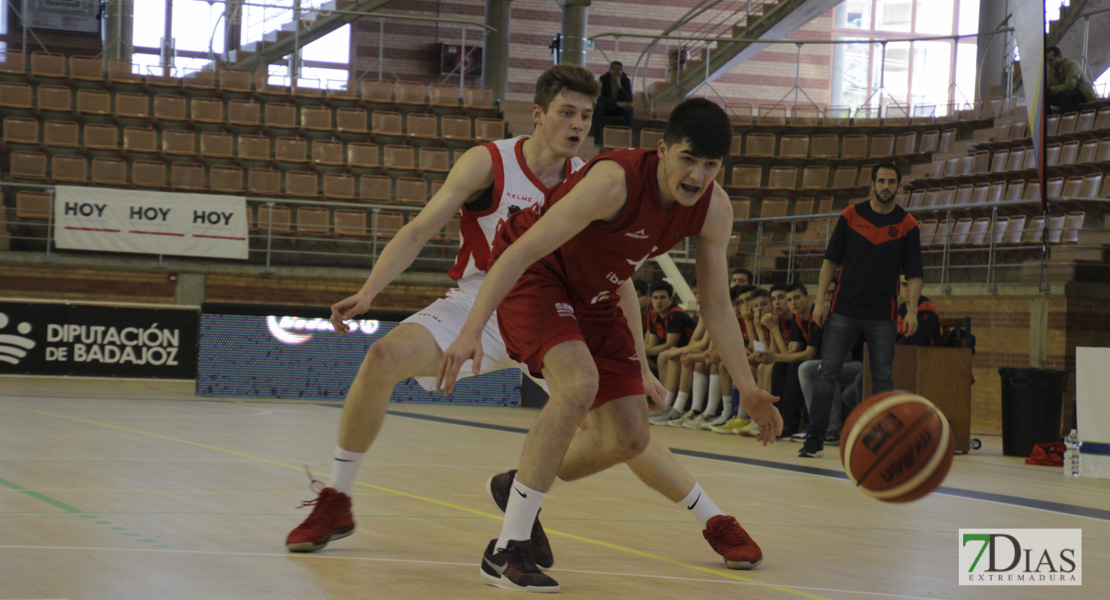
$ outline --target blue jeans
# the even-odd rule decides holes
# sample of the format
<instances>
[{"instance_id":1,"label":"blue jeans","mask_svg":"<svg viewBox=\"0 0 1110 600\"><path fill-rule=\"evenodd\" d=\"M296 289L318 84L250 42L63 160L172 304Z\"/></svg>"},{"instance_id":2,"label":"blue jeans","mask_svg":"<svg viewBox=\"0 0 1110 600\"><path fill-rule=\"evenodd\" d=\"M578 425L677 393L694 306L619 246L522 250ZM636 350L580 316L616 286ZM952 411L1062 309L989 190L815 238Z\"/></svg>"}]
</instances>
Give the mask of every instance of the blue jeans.
<instances>
[{"instance_id":1,"label":"blue jeans","mask_svg":"<svg viewBox=\"0 0 1110 600\"><path fill-rule=\"evenodd\" d=\"M851 409L859 403L855 398L855 389L854 384L858 376L862 376L863 368L863 363L859 361L851 361L843 364L836 383L839 387L839 393L834 392L832 409L830 415L827 430L833 432L840 432L843 421L846 416L841 407L846 404ZM814 382L817 378L821 362L820 358L803 362L798 369L799 381L807 409L812 417L812 403Z\"/></svg>"},{"instance_id":2,"label":"blue jeans","mask_svg":"<svg viewBox=\"0 0 1110 600\"><path fill-rule=\"evenodd\" d=\"M861 335L869 347L872 379L872 395L893 389L892 366L898 322L886 319L879 320L855 318L831 313L827 319L823 329L820 366L813 387L810 415L810 424L807 430L807 437L823 440L827 432L837 383L847 355L857 337Z\"/></svg>"}]
</instances>

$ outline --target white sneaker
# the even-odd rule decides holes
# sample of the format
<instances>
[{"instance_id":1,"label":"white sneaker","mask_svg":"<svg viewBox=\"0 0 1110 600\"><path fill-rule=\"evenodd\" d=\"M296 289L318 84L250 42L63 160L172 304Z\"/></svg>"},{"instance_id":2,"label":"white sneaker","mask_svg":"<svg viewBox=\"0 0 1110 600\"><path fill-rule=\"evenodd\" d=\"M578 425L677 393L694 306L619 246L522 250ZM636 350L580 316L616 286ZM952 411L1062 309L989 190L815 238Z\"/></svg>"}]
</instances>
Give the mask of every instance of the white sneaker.
<instances>
[{"instance_id":1,"label":"white sneaker","mask_svg":"<svg viewBox=\"0 0 1110 600\"><path fill-rule=\"evenodd\" d=\"M690 409L684 414L667 422L667 426L676 427L683 427L685 422L693 419L697 417L698 413L692 409Z\"/></svg>"},{"instance_id":2,"label":"white sneaker","mask_svg":"<svg viewBox=\"0 0 1110 600\"><path fill-rule=\"evenodd\" d=\"M705 422L701 424L701 429L706 430L710 430L714 427L717 427L725 424L732 420L732 414L723 413L711 421Z\"/></svg>"},{"instance_id":3,"label":"white sneaker","mask_svg":"<svg viewBox=\"0 0 1110 600\"><path fill-rule=\"evenodd\" d=\"M746 437L757 437L760 435L761 431L759 427L755 422L751 422L749 425L737 431L738 435Z\"/></svg>"},{"instance_id":4,"label":"white sneaker","mask_svg":"<svg viewBox=\"0 0 1110 600\"><path fill-rule=\"evenodd\" d=\"M712 417L708 416L703 413L696 417L683 423L683 427L685 428L697 430L701 429L702 425L709 421Z\"/></svg>"},{"instance_id":5,"label":"white sneaker","mask_svg":"<svg viewBox=\"0 0 1110 600\"><path fill-rule=\"evenodd\" d=\"M673 406L656 412L649 416L649 423L652 425L666 425L668 421L682 416L682 413L679 413Z\"/></svg>"}]
</instances>

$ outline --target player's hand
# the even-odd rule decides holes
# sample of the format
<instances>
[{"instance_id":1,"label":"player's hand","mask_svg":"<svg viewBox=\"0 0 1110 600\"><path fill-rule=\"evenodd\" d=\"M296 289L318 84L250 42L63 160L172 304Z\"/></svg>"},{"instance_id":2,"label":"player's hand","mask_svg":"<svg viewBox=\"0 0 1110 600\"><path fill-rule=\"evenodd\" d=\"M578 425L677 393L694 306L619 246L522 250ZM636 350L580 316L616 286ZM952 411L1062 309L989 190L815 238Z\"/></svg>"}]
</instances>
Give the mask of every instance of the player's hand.
<instances>
[{"instance_id":1,"label":"player's hand","mask_svg":"<svg viewBox=\"0 0 1110 600\"><path fill-rule=\"evenodd\" d=\"M916 311L908 311L903 321L902 333L907 337L911 336L918 330L918 320Z\"/></svg>"},{"instance_id":2,"label":"player's hand","mask_svg":"<svg viewBox=\"0 0 1110 600\"><path fill-rule=\"evenodd\" d=\"M331 314L330 321L335 331L341 334L345 334L351 328L344 322L364 313L369 309L371 303L371 299L360 294L356 294L335 303L331 307Z\"/></svg>"},{"instance_id":3,"label":"player's hand","mask_svg":"<svg viewBox=\"0 0 1110 600\"><path fill-rule=\"evenodd\" d=\"M476 375L480 374L483 352L479 333L475 334L460 333L458 337L444 353L439 364L435 389L449 395L453 393L456 380L463 364L468 360L472 360L472 372Z\"/></svg>"},{"instance_id":4,"label":"player's hand","mask_svg":"<svg viewBox=\"0 0 1110 600\"><path fill-rule=\"evenodd\" d=\"M662 410L666 406L665 401L667 391L663 385L651 371L642 372L645 391L650 411Z\"/></svg>"},{"instance_id":5,"label":"player's hand","mask_svg":"<svg viewBox=\"0 0 1110 600\"><path fill-rule=\"evenodd\" d=\"M748 415L760 427L760 433L758 440L765 446L773 442L781 434L783 427L783 420L778 410L773 403L779 401L778 397L757 388L754 387L741 391L741 400Z\"/></svg>"},{"instance_id":6,"label":"player's hand","mask_svg":"<svg viewBox=\"0 0 1110 600\"><path fill-rule=\"evenodd\" d=\"M827 318L827 306L822 302L815 302L812 313L812 321L819 327L823 327Z\"/></svg>"},{"instance_id":7,"label":"player's hand","mask_svg":"<svg viewBox=\"0 0 1110 600\"><path fill-rule=\"evenodd\" d=\"M740 314L741 318L747 321L751 321L753 318L753 314L754 314L752 305L750 303L746 303L741 307Z\"/></svg>"},{"instance_id":8,"label":"player's hand","mask_svg":"<svg viewBox=\"0 0 1110 600\"><path fill-rule=\"evenodd\" d=\"M770 330L772 327L776 327L779 325L777 315L773 313L769 312L767 313L763 313L760 317L760 321L764 327Z\"/></svg>"},{"instance_id":9,"label":"player's hand","mask_svg":"<svg viewBox=\"0 0 1110 600\"><path fill-rule=\"evenodd\" d=\"M766 365L769 364L773 364L776 360L776 356L771 353L763 352L760 356L760 364Z\"/></svg>"}]
</instances>

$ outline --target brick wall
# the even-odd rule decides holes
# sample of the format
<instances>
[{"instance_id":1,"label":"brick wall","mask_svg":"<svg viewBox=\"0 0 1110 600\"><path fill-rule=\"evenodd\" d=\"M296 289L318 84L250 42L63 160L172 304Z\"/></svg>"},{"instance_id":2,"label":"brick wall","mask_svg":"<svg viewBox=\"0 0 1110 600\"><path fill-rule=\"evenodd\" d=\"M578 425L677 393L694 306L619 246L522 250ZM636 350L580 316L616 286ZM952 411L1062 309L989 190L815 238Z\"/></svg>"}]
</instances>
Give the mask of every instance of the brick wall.
<instances>
[{"instance_id":1,"label":"brick wall","mask_svg":"<svg viewBox=\"0 0 1110 600\"><path fill-rule=\"evenodd\" d=\"M0 265L0 297L82 301L175 304L176 282L170 280L173 273L146 271L100 270L44 266L14 266ZM348 280L209 274L206 279L206 301L215 302L325 307L357 291L363 280ZM440 286L420 286L393 284L384 289L375 302L375 309L410 311L420 308L441 297L446 290Z\"/></svg>"},{"instance_id":2,"label":"brick wall","mask_svg":"<svg viewBox=\"0 0 1110 600\"><path fill-rule=\"evenodd\" d=\"M357 291L362 281L306 279L282 277L227 275L208 275L206 284L207 300L213 302L307 306L327 306ZM381 310L393 310L412 311L423 307L442 296L446 290L437 286L419 286L401 285L394 283L385 288L375 301L374 308Z\"/></svg>"},{"instance_id":3,"label":"brick wall","mask_svg":"<svg viewBox=\"0 0 1110 600\"><path fill-rule=\"evenodd\" d=\"M1031 318L1037 296L929 296L945 317L968 316L972 318L972 328L977 340L977 351L973 359L973 374L976 382L972 387L972 430L977 433L1001 433L1001 378L997 371L998 367L1030 368ZM1047 334L1045 338L1045 359L1043 368L1068 370L1068 384L1064 395L1063 424L1065 430L1075 425L1075 347L1080 346L1105 346L1110 338L1110 317L1105 310L1105 301L1049 296L1047 300Z\"/></svg>"},{"instance_id":4,"label":"brick wall","mask_svg":"<svg viewBox=\"0 0 1110 600\"><path fill-rule=\"evenodd\" d=\"M561 26L561 11L554 0L515 0L511 5L511 20L508 100L531 100L535 79L554 62L548 47ZM390 69L402 80L429 84L442 82L444 77L438 75L438 43L460 44L462 39L460 26L390 20L385 23L384 55L388 68L383 70L383 77L390 78ZM781 45L764 51L714 82L713 88L730 103L774 104L794 88L795 80L796 46ZM609 33L657 35L696 4L690 0L610 0L589 6L587 36ZM390 13L441 17L482 22L484 18L484 0L412 0L402 5L390 6ZM816 104L827 104L832 55L826 45L806 47L802 54L801 87ZM621 39L618 54L615 39L598 39L597 48L587 53L587 67L600 75L607 70L608 60L621 59L630 76L648 40ZM356 51L355 74L376 77L379 39L379 23L370 17L356 22L354 34ZM830 40L831 11L795 32L789 39ZM648 68L648 83L663 80L666 59L662 43ZM467 46L482 42L478 31L472 28L467 31ZM468 86L481 83L477 78L467 78ZM633 82L634 90L642 91L641 80ZM787 104L792 104L794 94L789 94ZM806 103L805 96L799 96L800 103ZM458 82L454 75L447 83Z\"/></svg>"},{"instance_id":5,"label":"brick wall","mask_svg":"<svg viewBox=\"0 0 1110 600\"><path fill-rule=\"evenodd\" d=\"M7 297L59 300L169 304L174 304L176 283L170 281L167 272L84 269L45 265L27 266L0 265L0 295Z\"/></svg>"}]
</instances>

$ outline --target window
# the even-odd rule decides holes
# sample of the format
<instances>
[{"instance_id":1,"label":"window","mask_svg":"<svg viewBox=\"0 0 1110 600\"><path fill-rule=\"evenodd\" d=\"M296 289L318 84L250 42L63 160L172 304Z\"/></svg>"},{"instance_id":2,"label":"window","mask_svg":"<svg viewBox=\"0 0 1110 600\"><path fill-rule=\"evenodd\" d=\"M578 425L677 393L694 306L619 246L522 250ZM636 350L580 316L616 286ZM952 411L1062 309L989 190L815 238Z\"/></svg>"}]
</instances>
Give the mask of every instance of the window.
<instances>
[{"instance_id":1,"label":"window","mask_svg":"<svg viewBox=\"0 0 1110 600\"><path fill-rule=\"evenodd\" d=\"M133 44L135 48L132 60L135 72L142 74L162 74L164 66L160 57L164 38L172 38L172 73L179 76L211 67L213 56L224 54L226 37L225 3L205 0L145 0L135 3ZM351 26L346 25L301 48L302 62L299 85L307 87L346 87L349 78ZM263 40L266 34L294 20L293 10L294 0L266 0L266 3L244 3L239 31L240 42L243 46ZM270 65L271 83L277 85L290 85L290 76L288 62L289 56ZM328 4L330 0L301 0L302 11L319 8ZM0 19L6 13L0 10Z\"/></svg>"},{"instance_id":2,"label":"window","mask_svg":"<svg viewBox=\"0 0 1110 600\"><path fill-rule=\"evenodd\" d=\"M860 108L868 104L869 111L861 114L874 116L878 114L879 100L877 90L882 86L882 105L904 107L907 114L927 114L946 115L951 104L973 103L976 97L976 37L948 40L900 42L898 36L914 37L974 34L978 31L979 0L846 0L835 9L833 35L836 40L859 40L867 43L836 46L833 51L833 73L830 92L830 105ZM886 45L885 64L879 40L892 39ZM896 116L901 111L894 109L887 112Z\"/></svg>"}]
</instances>

